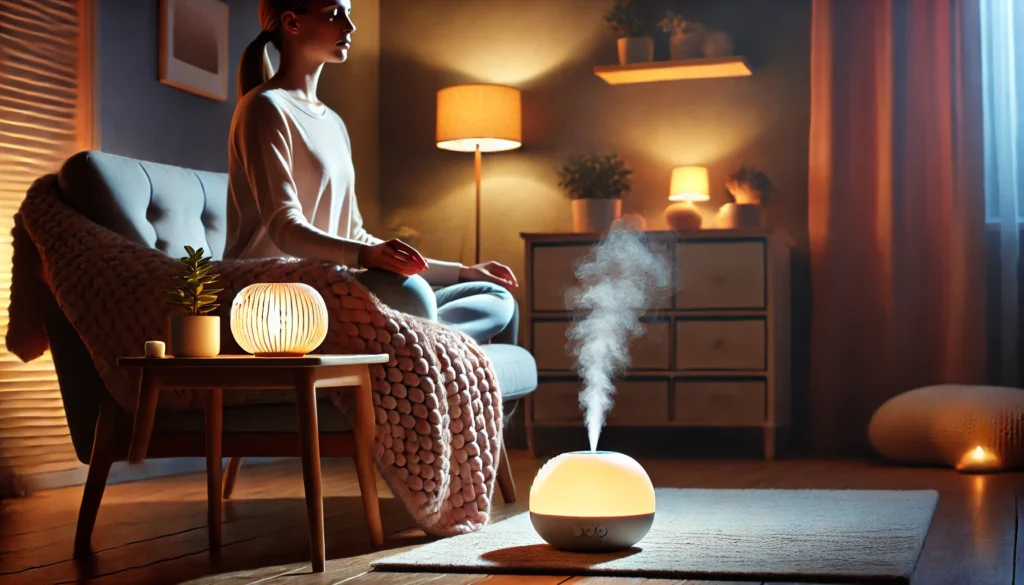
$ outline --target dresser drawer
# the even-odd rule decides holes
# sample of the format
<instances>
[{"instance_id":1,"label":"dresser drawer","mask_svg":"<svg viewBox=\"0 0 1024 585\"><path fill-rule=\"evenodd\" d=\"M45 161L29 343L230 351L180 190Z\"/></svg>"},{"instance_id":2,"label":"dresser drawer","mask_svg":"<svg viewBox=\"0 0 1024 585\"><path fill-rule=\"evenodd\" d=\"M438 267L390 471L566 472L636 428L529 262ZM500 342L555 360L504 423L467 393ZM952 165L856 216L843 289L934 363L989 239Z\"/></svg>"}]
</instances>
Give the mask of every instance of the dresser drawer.
<instances>
[{"instance_id":1,"label":"dresser drawer","mask_svg":"<svg viewBox=\"0 0 1024 585\"><path fill-rule=\"evenodd\" d=\"M565 320L533 321L532 351L539 370L574 370L575 358L570 351L578 342L570 342L567 335L574 322ZM644 320L644 332L642 336L631 343L629 350L631 369L650 370L668 370L670 366L670 322L666 319Z\"/></svg>"},{"instance_id":2,"label":"dresser drawer","mask_svg":"<svg viewBox=\"0 0 1024 585\"><path fill-rule=\"evenodd\" d=\"M766 383L762 380L750 381L677 381L675 387L674 421L684 423L693 424L737 426L762 424L766 418Z\"/></svg>"},{"instance_id":3,"label":"dresser drawer","mask_svg":"<svg viewBox=\"0 0 1024 585\"><path fill-rule=\"evenodd\" d=\"M766 366L766 327L764 319L684 319L676 321L675 358L675 368L685 370L764 370Z\"/></svg>"},{"instance_id":4,"label":"dresser drawer","mask_svg":"<svg viewBox=\"0 0 1024 585\"><path fill-rule=\"evenodd\" d=\"M744 241L740 242L683 242L676 245L677 280L676 307L683 309L759 308L765 307L765 254L764 243L760 241Z\"/></svg>"},{"instance_id":5,"label":"dresser drawer","mask_svg":"<svg viewBox=\"0 0 1024 585\"><path fill-rule=\"evenodd\" d=\"M606 424L614 426L637 426L663 424L668 422L669 384L668 380L616 380L616 393L613 397L614 404L606 417ZM534 395L534 420L542 422L579 422L583 424L584 417L579 402L579 394L582 387L581 381L540 381Z\"/></svg>"},{"instance_id":6,"label":"dresser drawer","mask_svg":"<svg viewBox=\"0 0 1024 585\"><path fill-rule=\"evenodd\" d=\"M550 245L540 244L534 245L531 252L532 272L529 276L529 284L533 296L532 307L534 311L567 311L566 294L578 284L575 274L577 263L590 253L597 242L593 244L567 245ZM653 253L658 254L665 258L668 270L672 269L671 248L666 242L651 242L649 247ZM670 308L672 300L671 295L667 294L655 304L653 308Z\"/></svg>"},{"instance_id":7,"label":"dresser drawer","mask_svg":"<svg viewBox=\"0 0 1024 585\"><path fill-rule=\"evenodd\" d=\"M533 395L534 420L546 422L569 422L578 421L582 422L583 418L579 402L580 382L573 380L543 381L542 379Z\"/></svg>"}]
</instances>

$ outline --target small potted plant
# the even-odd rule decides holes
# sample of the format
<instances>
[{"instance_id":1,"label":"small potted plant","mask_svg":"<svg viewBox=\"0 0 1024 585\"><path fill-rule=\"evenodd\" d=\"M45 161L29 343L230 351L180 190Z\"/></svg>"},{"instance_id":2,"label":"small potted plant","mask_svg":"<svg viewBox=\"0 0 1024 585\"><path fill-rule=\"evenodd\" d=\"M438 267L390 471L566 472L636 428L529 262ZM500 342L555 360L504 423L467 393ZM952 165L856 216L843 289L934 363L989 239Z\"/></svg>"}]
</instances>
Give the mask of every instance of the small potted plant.
<instances>
[{"instance_id":1,"label":"small potted plant","mask_svg":"<svg viewBox=\"0 0 1024 585\"><path fill-rule=\"evenodd\" d=\"M730 175L725 185L732 201L723 205L719 210L716 222L716 227L726 229L750 227L760 227L763 222L762 204L766 203L771 189L771 183L765 173L754 168L744 166Z\"/></svg>"},{"instance_id":2,"label":"small potted plant","mask_svg":"<svg viewBox=\"0 0 1024 585\"><path fill-rule=\"evenodd\" d=\"M560 178L559 185L572 201L573 215L573 228L575 233L600 232L607 231L616 219L621 218L622 198L631 191L631 171L617 154L579 156L572 158L557 172Z\"/></svg>"},{"instance_id":3,"label":"small potted plant","mask_svg":"<svg viewBox=\"0 0 1024 585\"><path fill-rule=\"evenodd\" d=\"M203 247L196 250L189 246L184 246L188 256L180 258L182 265L181 270L171 278L174 289L168 291L172 303L179 313L170 317L170 354L174 356L187 357L211 357L220 354L220 317L208 314L219 307L217 294L224 289L208 288L214 285L219 275L211 273L212 267L209 257L203 257Z\"/></svg>"},{"instance_id":4,"label":"small potted plant","mask_svg":"<svg viewBox=\"0 0 1024 585\"><path fill-rule=\"evenodd\" d=\"M656 25L663 32L669 35L669 43L670 59L674 61L698 58L702 57L706 34L705 28L702 24L687 20L681 15L672 10L668 10Z\"/></svg>"},{"instance_id":5,"label":"small potted plant","mask_svg":"<svg viewBox=\"0 0 1024 585\"><path fill-rule=\"evenodd\" d=\"M640 6L645 0L615 0L614 4L606 12L604 18L606 24L617 37L619 65L625 65L631 63L649 62L653 61L654 47L653 39L645 33L645 14Z\"/></svg>"}]
</instances>

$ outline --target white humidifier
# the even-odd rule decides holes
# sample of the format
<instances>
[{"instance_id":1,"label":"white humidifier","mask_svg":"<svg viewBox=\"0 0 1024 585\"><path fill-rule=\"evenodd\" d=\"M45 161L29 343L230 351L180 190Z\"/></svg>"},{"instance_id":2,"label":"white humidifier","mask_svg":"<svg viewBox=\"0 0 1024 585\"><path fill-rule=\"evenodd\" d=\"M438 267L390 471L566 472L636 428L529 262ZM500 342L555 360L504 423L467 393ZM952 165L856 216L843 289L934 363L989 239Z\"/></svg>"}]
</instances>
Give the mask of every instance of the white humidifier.
<instances>
[{"instance_id":1,"label":"white humidifier","mask_svg":"<svg viewBox=\"0 0 1024 585\"><path fill-rule=\"evenodd\" d=\"M576 451L562 454L550 460L540 469L531 487L529 504L532 524L540 537L557 549L576 551L611 551L629 548L644 538L653 524L655 509L655 492L651 481L642 466L628 455L609 451Z\"/></svg>"}]
</instances>

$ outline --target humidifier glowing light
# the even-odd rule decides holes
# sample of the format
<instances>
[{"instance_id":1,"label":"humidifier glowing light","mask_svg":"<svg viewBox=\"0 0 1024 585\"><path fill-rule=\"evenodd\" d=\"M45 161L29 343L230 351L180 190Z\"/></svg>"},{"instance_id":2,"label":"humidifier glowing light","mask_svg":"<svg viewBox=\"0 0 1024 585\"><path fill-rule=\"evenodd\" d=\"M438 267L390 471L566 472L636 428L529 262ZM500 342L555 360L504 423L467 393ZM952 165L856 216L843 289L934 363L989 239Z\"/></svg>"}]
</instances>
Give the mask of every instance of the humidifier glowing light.
<instances>
[{"instance_id":1,"label":"humidifier glowing light","mask_svg":"<svg viewBox=\"0 0 1024 585\"><path fill-rule=\"evenodd\" d=\"M232 304L230 315L232 335L241 348L247 352L261 357L282 356L287 357L304 355L316 349L326 338L328 326L328 313L324 300L314 288L302 283L258 283L243 288L237 295Z\"/></svg>"},{"instance_id":2,"label":"humidifier glowing light","mask_svg":"<svg viewBox=\"0 0 1024 585\"><path fill-rule=\"evenodd\" d=\"M627 455L608 451L579 451L562 454L548 461L539 471L531 487L529 504L532 524L540 537L557 549L583 551L609 551L627 549L644 538L653 524L655 509L655 492L652 482L640 464Z\"/></svg>"}]
</instances>

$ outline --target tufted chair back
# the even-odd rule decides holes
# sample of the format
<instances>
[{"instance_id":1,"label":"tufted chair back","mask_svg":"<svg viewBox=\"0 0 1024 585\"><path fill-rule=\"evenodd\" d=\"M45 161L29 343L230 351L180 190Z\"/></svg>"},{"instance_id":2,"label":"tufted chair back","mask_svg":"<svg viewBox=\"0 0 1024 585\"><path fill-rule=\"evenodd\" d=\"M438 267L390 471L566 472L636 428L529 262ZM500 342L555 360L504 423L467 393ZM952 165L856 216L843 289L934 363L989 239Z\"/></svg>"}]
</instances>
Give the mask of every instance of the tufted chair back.
<instances>
[{"instance_id":1,"label":"tufted chair back","mask_svg":"<svg viewBox=\"0 0 1024 585\"><path fill-rule=\"evenodd\" d=\"M91 220L133 241L162 251L176 258L184 255L184 246L201 247L215 260L223 259L226 235L227 175L143 161L96 151L83 151L66 160L59 174L59 180L66 202Z\"/></svg>"}]
</instances>

